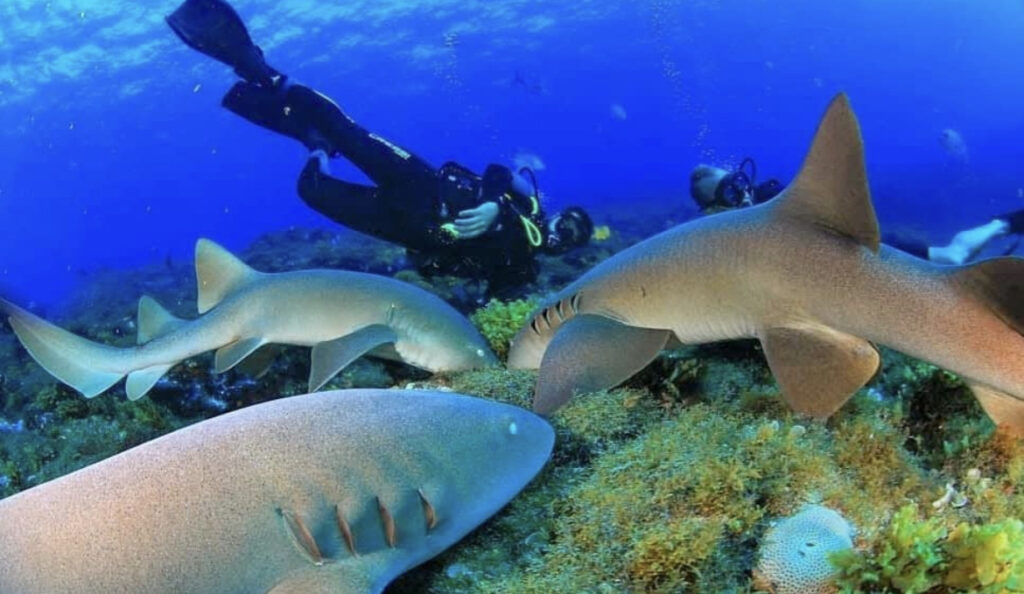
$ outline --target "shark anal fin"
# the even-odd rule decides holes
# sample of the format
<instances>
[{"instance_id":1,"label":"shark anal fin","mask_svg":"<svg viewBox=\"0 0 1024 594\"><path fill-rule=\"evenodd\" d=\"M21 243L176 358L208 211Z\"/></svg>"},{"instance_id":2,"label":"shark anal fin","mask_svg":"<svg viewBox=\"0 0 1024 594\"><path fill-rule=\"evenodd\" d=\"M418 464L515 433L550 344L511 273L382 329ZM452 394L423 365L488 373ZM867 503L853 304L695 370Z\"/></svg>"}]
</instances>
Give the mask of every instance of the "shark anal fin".
<instances>
[{"instance_id":1,"label":"shark anal fin","mask_svg":"<svg viewBox=\"0 0 1024 594\"><path fill-rule=\"evenodd\" d=\"M967 382L969 386L985 412L997 426L1000 431L1005 431L1016 438L1024 438L1024 400L1016 398L1011 395L981 384Z\"/></svg>"},{"instance_id":2,"label":"shark anal fin","mask_svg":"<svg viewBox=\"0 0 1024 594\"><path fill-rule=\"evenodd\" d=\"M215 372L222 373L232 368L265 344L261 336L239 340L224 346L218 349L215 354Z\"/></svg>"},{"instance_id":3,"label":"shark anal fin","mask_svg":"<svg viewBox=\"0 0 1024 594\"><path fill-rule=\"evenodd\" d=\"M139 300L137 320L138 333L137 340L138 344L143 344L157 337L167 334L186 323L186 321L173 316L154 299L148 296L144 296Z\"/></svg>"},{"instance_id":4,"label":"shark anal fin","mask_svg":"<svg viewBox=\"0 0 1024 594\"><path fill-rule=\"evenodd\" d=\"M761 342L771 370L779 385L783 398L792 410L817 418L826 418L838 410L852 395L872 378L879 368L880 357L876 348L867 340L839 332L816 323L768 328L762 333Z\"/></svg>"},{"instance_id":5,"label":"shark anal fin","mask_svg":"<svg viewBox=\"0 0 1024 594\"><path fill-rule=\"evenodd\" d=\"M280 345L270 344L264 344L237 364L236 370L258 379L267 373L277 356L280 355L283 349Z\"/></svg>"},{"instance_id":6,"label":"shark anal fin","mask_svg":"<svg viewBox=\"0 0 1024 594\"><path fill-rule=\"evenodd\" d=\"M953 274L959 282L985 301L986 305L1008 325L1020 334L1024 334L1024 258L1014 257L998 257L956 269Z\"/></svg>"},{"instance_id":7,"label":"shark anal fin","mask_svg":"<svg viewBox=\"0 0 1024 594\"><path fill-rule=\"evenodd\" d=\"M880 233L870 194L865 165L863 143L858 122L845 94L839 94L831 102L817 129L810 149L796 178L774 202L778 215L802 219L853 239L877 253L880 245Z\"/></svg>"},{"instance_id":8,"label":"shark anal fin","mask_svg":"<svg viewBox=\"0 0 1024 594\"><path fill-rule=\"evenodd\" d=\"M671 331L632 327L598 315L581 314L568 321L558 331L546 349L541 363L533 406L535 412L546 415L551 414L570 400L575 393L590 392L611 388L632 376L651 362L664 347L671 335Z\"/></svg>"},{"instance_id":9,"label":"shark anal fin","mask_svg":"<svg viewBox=\"0 0 1024 594\"><path fill-rule=\"evenodd\" d=\"M172 367L172 363L167 365L156 365L143 369L134 371L128 374L125 387L128 399L134 401L140 398L150 391L163 375Z\"/></svg>"},{"instance_id":10,"label":"shark anal fin","mask_svg":"<svg viewBox=\"0 0 1024 594\"><path fill-rule=\"evenodd\" d=\"M200 314L207 312L227 296L260 274L221 246L207 239L198 239L195 249L195 264L197 283L197 307Z\"/></svg>"},{"instance_id":11,"label":"shark anal fin","mask_svg":"<svg viewBox=\"0 0 1024 594\"><path fill-rule=\"evenodd\" d=\"M311 368L308 387L310 392L316 391L356 359L374 349L388 343L394 343L398 337L390 327L380 324L374 324L362 328L350 334L332 340L319 343L313 347L311 358Z\"/></svg>"}]
</instances>

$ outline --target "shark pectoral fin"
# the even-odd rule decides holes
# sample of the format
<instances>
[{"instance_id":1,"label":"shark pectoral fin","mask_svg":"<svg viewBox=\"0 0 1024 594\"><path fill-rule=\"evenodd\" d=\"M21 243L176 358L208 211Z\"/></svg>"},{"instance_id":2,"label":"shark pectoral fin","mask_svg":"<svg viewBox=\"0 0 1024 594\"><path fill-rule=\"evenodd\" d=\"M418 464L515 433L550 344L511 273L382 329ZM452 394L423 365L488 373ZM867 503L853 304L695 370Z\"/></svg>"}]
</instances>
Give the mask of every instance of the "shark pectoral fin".
<instances>
[{"instance_id":1,"label":"shark pectoral fin","mask_svg":"<svg viewBox=\"0 0 1024 594\"><path fill-rule=\"evenodd\" d=\"M128 399L133 401L137 400L146 394L173 365L158 365L134 371L128 374L125 387Z\"/></svg>"},{"instance_id":2,"label":"shark pectoral fin","mask_svg":"<svg viewBox=\"0 0 1024 594\"><path fill-rule=\"evenodd\" d=\"M1005 431L1016 438L1024 438L1024 401L1006 393L984 385L971 382L967 382L983 409L1001 431Z\"/></svg>"},{"instance_id":3,"label":"shark pectoral fin","mask_svg":"<svg viewBox=\"0 0 1024 594\"><path fill-rule=\"evenodd\" d=\"M260 274L221 246L210 240L202 238L197 241L195 248L195 264L197 283L197 307L200 314L205 313L216 305L228 295L255 278Z\"/></svg>"},{"instance_id":4,"label":"shark pectoral fin","mask_svg":"<svg viewBox=\"0 0 1024 594\"><path fill-rule=\"evenodd\" d=\"M308 387L310 392L316 391L356 359L374 349L388 343L394 343L398 337L390 327L380 324L374 324L362 328L350 334L332 340L319 343L313 347L311 358L311 368Z\"/></svg>"},{"instance_id":5,"label":"shark pectoral fin","mask_svg":"<svg viewBox=\"0 0 1024 594\"><path fill-rule=\"evenodd\" d=\"M138 329L137 344L143 344L159 336L167 334L187 322L172 315L154 299L148 296L143 296L138 303L137 325Z\"/></svg>"},{"instance_id":6,"label":"shark pectoral fin","mask_svg":"<svg viewBox=\"0 0 1024 594\"><path fill-rule=\"evenodd\" d=\"M858 122L845 94L839 94L832 100L819 124L810 149L797 176L773 202L775 215L802 219L833 232L849 237L877 253L880 246L880 233L867 180L862 139Z\"/></svg>"},{"instance_id":7,"label":"shark pectoral fin","mask_svg":"<svg viewBox=\"0 0 1024 594\"><path fill-rule=\"evenodd\" d=\"M224 346L218 349L215 354L215 373L222 373L232 368L265 344L264 339L260 337L253 337L239 340Z\"/></svg>"},{"instance_id":8,"label":"shark pectoral fin","mask_svg":"<svg viewBox=\"0 0 1024 594\"><path fill-rule=\"evenodd\" d=\"M808 324L768 328L762 333L761 341L769 366L779 385L783 398L792 410L820 419L826 418L839 409L853 394L870 380L879 368L880 358L878 351L870 342L861 338L842 333L822 325Z\"/></svg>"},{"instance_id":9,"label":"shark pectoral fin","mask_svg":"<svg viewBox=\"0 0 1024 594\"><path fill-rule=\"evenodd\" d=\"M283 349L280 345L268 344L260 347L239 363L236 368L239 371L258 379L266 373L272 365L274 361Z\"/></svg>"},{"instance_id":10,"label":"shark pectoral fin","mask_svg":"<svg viewBox=\"0 0 1024 594\"><path fill-rule=\"evenodd\" d=\"M611 388L632 376L651 362L664 347L671 335L671 331L632 327L599 315L583 314L571 319L560 328L547 347L541 362L533 408L538 414L549 415L568 402L574 394Z\"/></svg>"}]
</instances>

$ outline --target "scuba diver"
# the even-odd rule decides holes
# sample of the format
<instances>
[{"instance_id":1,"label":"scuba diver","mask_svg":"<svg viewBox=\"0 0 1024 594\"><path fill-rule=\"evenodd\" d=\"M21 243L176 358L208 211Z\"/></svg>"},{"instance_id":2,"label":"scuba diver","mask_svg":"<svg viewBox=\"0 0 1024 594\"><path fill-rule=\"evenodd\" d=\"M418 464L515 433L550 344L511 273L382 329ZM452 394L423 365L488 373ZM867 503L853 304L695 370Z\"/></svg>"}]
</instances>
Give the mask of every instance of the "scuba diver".
<instances>
[{"instance_id":1,"label":"scuba diver","mask_svg":"<svg viewBox=\"0 0 1024 594\"><path fill-rule=\"evenodd\" d=\"M707 214L765 202L782 191L783 185L776 179L770 179L760 184L756 184L756 163L749 157L743 160L738 167L731 171L704 164L697 165L690 174L690 193L703 214Z\"/></svg>"},{"instance_id":2,"label":"scuba diver","mask_svg":"<svg viewBox=\"0 0 1024 594\"><path fill-rule=\"evenodd\" d=\"M785 187L775 178L756 184L756 166L752 158L747 157L732 171L704 164L696 166L690 173L690 194L704 215L766 202L781 192ZM1013 234L1017 238L1002 252L1004 256L1013 253L1019 246L1024 229L1024 209L1003 214L986 223L957 232L949 244L940 246L932 246L923 241L898 234L883 233L882 240L885 244L915 256L938 264L961 265L973 260L984 247L997 237Z\"/></svg>"},{"instance_id":3,"label":"scuba diver","mask_svg":"<svg viewBox=\"0 0 1024 594\"><path fill-rule=\"evenodd\" d=\"M298 193L309 206L331 219L354 230L403 246L423 276L452 275L486 280L488 294L504 298L517 296L537 275L536 254L561 254L588 243L594 228L588 213L579 207L569 207L547 218L539 203L539 193L533 172L525 167L516 173L503 165L490 164L481 176L452 161L436 168L414 154L359 126L325 95L295 82L268 64L235 10L225 0L186 0L165 20L186 45L233 68L241 79L223 96L222 106L257 125L300 141L311 153L298 179ZM330 176L329 158L342 156L373 180L374 186L353 183Z\"/></svg>"}]
</instances>

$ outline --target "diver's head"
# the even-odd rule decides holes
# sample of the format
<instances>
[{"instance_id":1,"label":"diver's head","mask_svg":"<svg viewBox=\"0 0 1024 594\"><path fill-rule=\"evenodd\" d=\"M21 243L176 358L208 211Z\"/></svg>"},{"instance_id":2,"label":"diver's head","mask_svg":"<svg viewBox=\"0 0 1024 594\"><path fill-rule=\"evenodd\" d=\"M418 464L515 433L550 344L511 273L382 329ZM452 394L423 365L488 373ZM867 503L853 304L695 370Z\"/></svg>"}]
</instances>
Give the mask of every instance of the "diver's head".
<instances>
[{"instance_id":1,"label":"diver's head","mask_svg":"<svg viewBox=\"0 0 1024 594\"><path fill-rule=\"evenodd\" d=\"M701 164L693 169L690 176L690 188L691 196L702 211L727 209L750 205L754 203L754 189L751 177L747 175L742 166L731 172L717 167Z\"/></svg>"},{"instance_id":2,"label":"diver's head","mask_svg":"<svg viewBox=\"0 0 1024 594\"><path fill-rule=\"evenodd\" d=\"M592 236L594 225L589 215L581 207L573 206L561 211L549 220L547 226L547 239L545 247L547 252L559 254L564 253L572 249L586 245Z\"/></svg>"},{"instance_id":3,"label":"diver's head","mask_svg":"<svg viewBox=\"0 0 1024 594\"><path fill-rule=\"evenodd\" d=\"M699 164L691 171L690 178L690 193L692 198L697 204L699 208L703 211L715 206L716 202L716 189L720 181L728 175L728 171L720 168L704 164Z\"/></svg>"}]
</instances>

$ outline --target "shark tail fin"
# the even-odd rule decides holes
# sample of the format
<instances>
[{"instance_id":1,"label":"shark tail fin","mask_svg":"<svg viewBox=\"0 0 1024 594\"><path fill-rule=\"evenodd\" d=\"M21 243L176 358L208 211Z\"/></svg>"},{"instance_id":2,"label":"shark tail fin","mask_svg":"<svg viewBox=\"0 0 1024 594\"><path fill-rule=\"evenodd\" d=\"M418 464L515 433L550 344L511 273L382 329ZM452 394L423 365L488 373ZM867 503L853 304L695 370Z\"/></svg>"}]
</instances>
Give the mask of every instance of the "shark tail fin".
<instances>
[{"instance_id":1,"label":"shark tail fin","mask_svg":"<svg viewBox=\"0 0 1024 594\"><path fill-rule=\"evenodd\" d=\"M859 124L846 95L841 93L832 100L819 124L810 149L797 176L774 201L776 213L781 216L802 219L836 234L848 237L877 253L880 245L880 234L868 184L864 155L864 149Z\"/></svg>"},{"instance_id":2,"label":"shark tail fin","mask_svg":"<svg viewBox=\"0 0 1024 594\"><path fill-rule=\"evenodd\" d=\"M172 315L154 299L148 296L144 296L139 300L137 320L138 336L137 340L138 344L143 344L155 338L169 333L184 324L186 321Z\"/></svg>"},{"instance_id":3,"label":"shark tail fin","mask_svg":"<svg viewBox=\"0 0 1024 594\"><path fill-rule=\"evenodd\" d=\"M124 366L130 362L122 350L90 341L58 327L26 310L0 299L0 310L7 314L11 327L30 355L51 375L80 392L87 398L91 398L105 391L124 376L130 369Z\"/></svg>"},{"instance_id":4,"label":"shark tail fin","mask_svg":"<svg viewBox=\"0 0 1024 594\"><path fill-rule=\"evenodd\" d=\"M259 273L219 245L208 239L202 238L197 241L195 251L195 263L198 293L197 298L198 313L202 314L210 310L227 296L249 282Z\"/></svg>"},{"instance_id":5,"label":"shark tail fin","mask_svg":"<svg viewBox=\"0 0 1024 594\"><path fill-rule=\"evenodd\" d=\"M1024 334L1024 258L1014 257L998 257L954 269L952 273L955 280L979 297L983 299L985 304L1005 323L1020 334Z\"/></svg>"}]
</instances>

